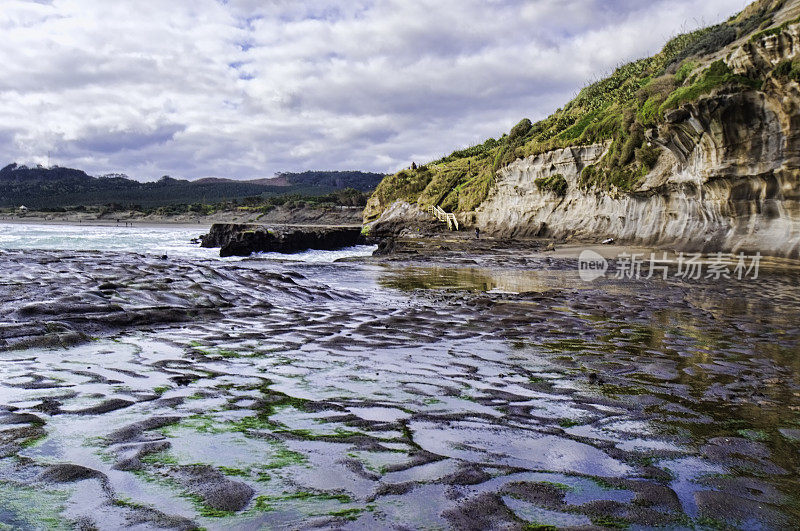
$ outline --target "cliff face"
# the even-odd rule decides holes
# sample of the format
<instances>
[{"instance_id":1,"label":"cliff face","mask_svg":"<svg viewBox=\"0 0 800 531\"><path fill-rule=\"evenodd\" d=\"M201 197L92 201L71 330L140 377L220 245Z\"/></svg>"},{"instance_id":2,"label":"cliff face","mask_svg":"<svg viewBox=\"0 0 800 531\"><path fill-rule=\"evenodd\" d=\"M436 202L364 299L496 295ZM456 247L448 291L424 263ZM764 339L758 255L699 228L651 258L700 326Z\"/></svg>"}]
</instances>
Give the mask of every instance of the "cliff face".
<instances>
[{"instance_id":1,"label":"cliff face","mask_svg":"<svg viewBox=\"0 0 800 531\"><path fill-rule=\"evenodd\" d=\"M487 233L505 237L541 236L595 241L610 237L620 242L671 247L680 250L703 251L750 252L800 258L800 28L799 18L800 4L790 2L781 13L785 23L773 29L742 38L734 44L692 63L696 72L715 61L730 79L758 80L757 85L748 87L734 83L720 83L715 89L669 111L643 132L647 149L657 149L657 162L627 191L587 184L585 167L603 163L610 155L609 143L569 147L516 160L495 173L495 183L487 198L472 212L459 213L462 223L476 226ZM395 216L398 208L390 208L384 215ZM555 178L562 186L547 186Z\"/></svg>"},{"instance_id":2,"label":"cliff face","mask_svg":"<svg viewBox=\"0 0 800 531\"><path fill-rule=\"evenodd\" d=\"M619 241L707 251L760 251L765 254L799 257L800 251L800 84L768 74L782 61L795 58L800 50L800 26L791 27L783 33L745 44L727 59L734 72L760 72L767 78L761 90L711 96L668 113L666 123L645 132L649 142L662 150L658 164L633 193L581 190L580 177L582 169L603 157L604 145L569 148L519 160L498 172L496 189L475 213L475 223L485 231L504 236L547 236L598 239L613 237ZM539 189L534 180L562 174L569 185L565 197Z\"/></svg>"}]
</instances>

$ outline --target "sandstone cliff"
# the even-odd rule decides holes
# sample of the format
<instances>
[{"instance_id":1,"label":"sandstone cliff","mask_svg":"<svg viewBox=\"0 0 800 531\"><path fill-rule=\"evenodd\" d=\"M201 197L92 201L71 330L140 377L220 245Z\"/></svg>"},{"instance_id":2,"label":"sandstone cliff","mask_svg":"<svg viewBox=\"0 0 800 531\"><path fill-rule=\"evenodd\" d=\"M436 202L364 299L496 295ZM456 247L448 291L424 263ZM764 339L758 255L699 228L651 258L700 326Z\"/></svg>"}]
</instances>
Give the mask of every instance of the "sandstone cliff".
<instances>
[{"instance_id":1,"label":"sandstone cliff","mask_svg":"<svg viewBox=\"0 0 800 531\"><path fill-rule=\"evenodd\" d=\"M664 112L653 123L633 124L629 128L641 127L642 150L653 150L652 164L631 163L638 174L630 186L598 185L587 178L595 167L609 167L612 149L611 140L547 151L518 159L496 171L490 191L475 209L457 212L463 223L503 237L540 236L596 240L612 237L618 241L705 251L759 251L765 254L800 257L800 71L800 2L777 3L769 29L745 35L724 48L683 63L688 74L699 80L683 91L688 93L717 75L722 79L714 89ZM376 224L391 218L396 225L397 212L410 207L397 205L384 209Z\"/></svg>"}]
</instances>

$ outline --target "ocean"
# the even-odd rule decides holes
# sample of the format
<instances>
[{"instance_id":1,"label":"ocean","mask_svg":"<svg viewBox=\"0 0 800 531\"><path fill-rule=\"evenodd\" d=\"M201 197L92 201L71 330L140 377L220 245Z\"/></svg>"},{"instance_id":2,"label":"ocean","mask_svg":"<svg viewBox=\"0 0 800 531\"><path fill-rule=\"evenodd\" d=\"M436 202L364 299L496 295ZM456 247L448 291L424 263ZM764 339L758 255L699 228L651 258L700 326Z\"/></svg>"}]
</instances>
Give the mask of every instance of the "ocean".
<instances>
[{"instance_id":1,"label":"ocean","mask_svg":"<svg viewBox=\"0 0 800 531\"><path fill-rule=\"evenodd\" d=\"M159 226L135 225L130 227L120 226L104 226L85 224L46 224L0 223L0 249L84 251L109 251L148 254L178 258L207 259L219 259L219 249L203 248L190 241L209 231L209 226ZM250 259L275 260L317 263L329 263L341 258L369 256L378 247L362 245L335 251L310 250L293 254L271 253L260 253ZM234 261L243 259L239 257L231 257L224 260Z\"/></svg>"}]
</instances>

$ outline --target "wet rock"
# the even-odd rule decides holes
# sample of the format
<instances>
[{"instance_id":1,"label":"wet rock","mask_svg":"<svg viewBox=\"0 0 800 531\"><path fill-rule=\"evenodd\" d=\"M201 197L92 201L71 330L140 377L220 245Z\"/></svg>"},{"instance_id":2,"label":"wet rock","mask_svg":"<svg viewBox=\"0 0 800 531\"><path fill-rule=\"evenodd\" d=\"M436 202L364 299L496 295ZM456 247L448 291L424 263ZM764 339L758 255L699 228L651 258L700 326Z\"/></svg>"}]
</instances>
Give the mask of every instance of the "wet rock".
<instances>
[{"instance_id":1,"label":"wet rock","mask_svg":"<svg viewBox=\"0 0 800 531\"><path fill-rule=\"evenodd\" d=\"M143 469L143 464L141 459L147 455L167 450L171 447L171 443L165 439L159 441L147 442L136 445L129 445L133 447L119 449L119 454L118 459L113 468L117 470L122 470L131 471Z\"/></svg>"},{"instance_id":2,"label":"wet rock","mask_svg":"<svg viewBox=\"0 0 800 531\"><path fill-rule=\"evenodd\" d=\"M390 254L395 250L395 238L383 238L378 244L378 248L373 252L373 256L382 256Z\"/></svg>"},{"instance_id":3,"label":"wet rock","mask_svg":"<svg viewBox=\"0 0 800 531\"><path fill-rule=\"evenodd\" d=\"M9 414L0 415L0 424L6 425L21 424L43 425L45 423L43 419L35 415L28 413L13 413Z\"/></svg>"},{"instance_id":4,"label":"wet rock","mask_svg":"<svg viewBox=\"0 0 800 531\"><path fill-rule=\"evenodd\" d=\"M198 375L182 375L178 376L174 376L169 379L180 386L186 386L199 379L201 377Z\"/></svg>"},{"instance_id":5,"label":"wet rock","mask_svg":"<svg viewBox=\"0 0 800 531\"><path fill-rule=\"evenodd\" d=\"M714 458L720 458L732 456L738 456L756 458L764 458L770 455L768 448L762 443L739 437L717 437L709 440L707 445L703 447L703 452L708 456Z\"/></svg>"},{"instance_id":6,"label":"wet rock","mask_svg":"<svg viewBox=\"0 0 800 531\"><path fill-rule=\"evenodd\" d=\"M25 425L0 431L0 458L8 457L16 455L22 445L30 441L33 441L46 435L45 429L39 424Z\"/></svg>"},{"instance_id":7,"label":"wet rock","mask_svg":"<svg viewBox=\"0 0 800 531\"><path fill-rule=\"evenodd\" d=\"M132 405L136 402L117 398L106 400L97 405L69 412L73 414L88 415L101 414L106 413L127 407Z\"/></svg>"},{"instance_id":8,"label":"wet rock","mask_svg":"<svg viewBox=\"0 0 800 531\"><path fill-rule=\"evenodd\" d=\"M534 504L539 506L552 508L564 505L565 492L561 489L554 485L546 483L526 482L512 482L504 486L501 492Z\"/></svg>"},{"instance_id":9,"label":"wet rock","mask_svg":"<svg viewBox=\"0 0 800 531\"><path fill-rule=\"evenodd\" d=\"M34 406L34 410L35 409L51 415L54 415L62 412L61 409L61 402L55 398L51 397L44 397L38 405Z\"/></svg>"},{"instance_id":10,"label":"wet rock","mask_svg":"<svg viewBox=\"0 0 800 531\"><path fill-rule=\"evenodd\" d=\"M786 503L790 503L786 495L779 491L775 486L770 484L763 480L749 477L719 477L713 476L702 481L702 484L712 487L716 491L724 492L758 502L776 505L781 505Z\"/></svg>"},{"instance_id":11,"label":"wet rock","mask_svg":"<svg viewBox=\"0 0 800 531\"><path fill-rule=\"evenodd\" d=\"M700 516L723 521L744 529L786 529L793 528L792 519L775 508L765 503L751 500L723 492L709 491L699 491L694 494Z\"/></svg>"},{"instance_id":12,"label":"wet rock","mask_svg":"<svg viewBox=\"0 0 800 531\"><path fill-rule=\"evenodd\" d=\"M594 384L603 385L604 381L602 377L598 376L598 374L594 372L593 372L588 375L588 377L589 383Z\"/></svg>"},{"instance_id":13,"label":"wet rock","mask_svg":"<svg viewBox=\"0 0 800 531\"><path fill-rule=\"evenodd\" d=\"M376 473L370 471L365 468L364 464L357 460L348 458L341 461L345 468L350 471L359 476L365 479L376 481L380 479L380 475Z\"/></svg>"},{"instance_id":14,"label":"wet rock","mask_svg":"<svg viewBox=\"0 0 800 531\"><path fill-rule=\"evenodd\" d=\"M410 492L415 488L419 486L419 484L414 482L404 482L406 483L382 484L378 487L373 495L369 497L368 501L373 502L377 499L384 496L397 496L406 494Z\"/></svg>"},{"instance_id":15,"label":"wet rock","mask_svg":"<svg viewBox=\"0 0 800 531\"><path fill-rule=\"evenodd\" d=\"M769 449L763 443L739 437L717 437L709 440L707 445L703 446L701 450L710 459L723 463L727 466L750 471L760 474L781 475L787 474L787 471L770 460L771 454Z\"/></svg>"},{"instance_id":16,"label":"wet rock","mask_svg":"<svg viewBox=\"0 0 800 531\"><path fill-rule=\"evenodd\" d=\"M640 469L641 477L663 482L668 482L673 478L669 472L655 466L645 466Z\"/></svg>"},{"instance_id":17,"label":"wet rock","mask_svg":"<svg viewBox=\"0 0 800 531\"><path fill-rule=\"evenodd\" d=\"M19 350L35 348L65 348L90 340L87 335L71 329L63 323L40 322L34 324L14 325L0 328L0 350Z\"/></svg>"},{"instance_id":18,"label":"wet rock","mask_svg":"<svg viewBox=\"0 0 800 531\"><path fill-rule=\"evenodd\" d=\"M682 506L679 499L674 491L670 488L656 483L640 481L625 481L624 483L626 488L637 493L634 499L635 504L647 507L657 507L678 513L682 511Z\"/></svg>"},{"instance_id":19,"label":"wet rock","mask_svg":"<svg viewBox=\"0 0 800 531\"><path fill-rule=\"evenodd\" d=\"M213 509L225 511L238 511L243 509L254 495L254 490L248 485L242 482L229 479L213 467L206 465L191 465L171 469L170 475L189 490L202 498L204 504Z\"/></svg>"},{"instance_id":20,"label":"wet rock","mask_svg":"<svg viewBox=\"0 0 800 531\"><path fill-rule=\"evenodd\" d=\"M691 115L687 109L683 108L679 108L668 112L665 115L665 121L670 124L676 124L684 121L688 119Z\"/></svg>"},{"instance_id":21,"label":"wet rock","mask_svg":"<svg viewBox=\"0 0 800 531\"><path fill-rule=\"evenodd\" d=\"M778 430L784 437L795 442L800 442L800 429L783 428Z\"/></svg>"},{"instance_id":22,"label":"wet rock","mask_svg":"<svg viewBox=\"0 0 800 531\"><path fill-rule=\"evenodd\" d=\"M447 484L458 485L474 485L482 483L492 478L491 475L477 465L462 465L457 472L442 478L441 481Z\"/></svg>"},{"instance_id":23,"label":"wet rock","mask_svg":"<svg viewBox=\"0 0 800 531\"><path fill-rule=\"evenodd\" d=\"M135 508L130 508L126 520L128 525L135 527L140 525L148 527L154 527L164 529L173 529L182 531L197 530L204 529L189 519L184 517L173 515L169 515L155 509L148 507L137 507Z\"/></svg>"},{"instance_id":24,"label":"wet rock","mask_svg":"<svg viewBox=\"0 0 800 531\"><path fill-rule=\"evenodd\" d=\"M360 227L269 227L258 225L236 224L213 224L209 233L201 237L203 247L220 247L220 257L247 256L253 253L264 252L294 253L310 249L333 250L356 245L364 241Z\"/></svg>"},{"instance_id":25,"label":"wet rock","mask_svg":"<svg viewBox=\"0 0 800 531\"><path fill-rule=\"evenodd\" d=\"M523 530L523 525L513 512L505 505L499 495L492 493L484 493L461 502L455 508L445 511L443 515L456 529L468 531L497 530Z\"/></svg>"},{"instance_id":26,"label":"wet rock","mask_svg":"<svg viewBox=\"0 0 800 531\"><path fill-rule=\"evenodd\" d=\"M67 483L89 479L100 478L104 479L107 477L99 471L75 464L56 464L48 467L38 475L37 480L50 483Z\"/></svg>"},{"instance_id":27,"label":"wet rock","mask_svg":"<svg viewBox=\"0 0 800 531\"><path fill-rule=\"evenodd\" d=\"M610 500L595 500L576 507L579 511L595 517L617 519L623 519L628 515L627 506L621 502Z\"/></svg>"},{"instance_id":28,"label":"wet rock","mask_svg":"<svg viewBox=\"0 0 800 531\"><path fill-rule=\"evenodd\" d=\"M149 418L132 424L119 429L113 432L106 437L107 443L112 444L127 442L139 438L145 431L160 428L178 422L181 417L175 416L160 416Z\"/></svg>"}]
</instances>

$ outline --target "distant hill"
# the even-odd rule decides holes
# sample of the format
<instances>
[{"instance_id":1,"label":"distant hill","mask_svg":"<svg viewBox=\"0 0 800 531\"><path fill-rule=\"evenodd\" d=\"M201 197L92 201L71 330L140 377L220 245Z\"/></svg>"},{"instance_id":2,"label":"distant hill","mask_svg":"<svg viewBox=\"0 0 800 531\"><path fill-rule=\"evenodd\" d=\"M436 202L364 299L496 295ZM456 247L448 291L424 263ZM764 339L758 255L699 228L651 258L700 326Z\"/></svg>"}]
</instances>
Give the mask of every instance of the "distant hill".
<instances>
[{"instance_id":1,"label":"distant hill","mask_svg":"<svg viewBox=\"0 0 800 531\"><path fill-rule=\"evenodd\" d=\"M355 171L311 171L300 173L282 173L273 178L244 181L220 178L207 178L194 181L176 179L166 176L155 182L141 183L118 173L101 177L93 177L80 170L60 167L45 168L10 164L0 170L0 207L15 207L23 204L30 208L54 208L70 206L89 206L113 204L128 206L154 207L174 204L211 203L251 197L267 197L290 194L313 196L324 195L341 189L352 188L365 192L373 190L385 175Z\"/></svg>"},{"instance_id":2,"label":"distant hill","mask_svg":"<svg viewBox=\"0 0 800 531\"><path fill-rule=\"evenodd\" d=\"M254 179L245 181L210 177L197 180L192 182L197 184L218 183L248 183L275 187L308 186L324 188L334 190L346 188L352 188L362 191L372 191L385 175L381 174L353 171L307 171L300 173L282 172L271 178Z\"/></svg>"}]
</instances>

